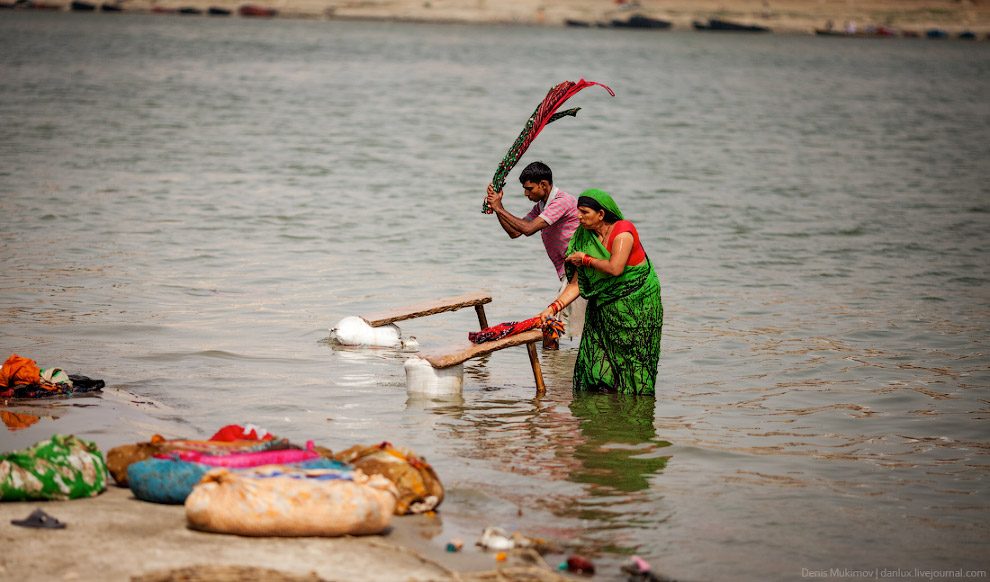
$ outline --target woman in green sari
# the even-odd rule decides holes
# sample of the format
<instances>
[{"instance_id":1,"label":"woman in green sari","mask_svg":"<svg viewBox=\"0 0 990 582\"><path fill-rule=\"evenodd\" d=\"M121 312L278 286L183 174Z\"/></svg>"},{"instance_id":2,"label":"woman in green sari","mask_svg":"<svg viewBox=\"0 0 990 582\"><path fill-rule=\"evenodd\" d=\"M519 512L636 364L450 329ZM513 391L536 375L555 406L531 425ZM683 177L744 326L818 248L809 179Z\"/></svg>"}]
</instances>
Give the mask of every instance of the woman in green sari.
<instances>
[{"instance_id":1,"label":"woman in green sari","mask_svg":"<svg viewBox=\"0 0 990 582\"><path fill-rule=\"evenodd\" d=\"M663 313L660 283L651 263L640 243L635 227L626 220L610 195L600 190L587 190L578 199L578 210L581 226L572 237L567 251L566 270L570 283L541 316L553 316L580 295L589 301L573 381L575 390L632 394L654 394L659 359Z\"/></svg>"}]
</instances>

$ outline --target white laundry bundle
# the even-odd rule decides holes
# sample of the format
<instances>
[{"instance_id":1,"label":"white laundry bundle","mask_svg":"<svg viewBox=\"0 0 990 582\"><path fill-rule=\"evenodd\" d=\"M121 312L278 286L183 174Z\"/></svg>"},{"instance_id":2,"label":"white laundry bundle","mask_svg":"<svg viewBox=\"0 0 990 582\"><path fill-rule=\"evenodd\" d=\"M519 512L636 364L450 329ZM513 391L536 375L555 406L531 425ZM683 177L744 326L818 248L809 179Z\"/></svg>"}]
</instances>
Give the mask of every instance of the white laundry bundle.
<instances>
[{"instance_id":1,"label":"white laundry bundle","mask_svg":"<svg viewBox=\"0 0 990 582\"><path fill-rule=\"evenodd\" d=\"M463 388L463 365L459 364L440 369L434 368L427 360L416 357L412 357L406 360L404 367L408 392L429 395L440 395L460 393Z\"/></svg>"},{"instance_id":2,"label":"white laundry bundle","mask_svg":"<svg viewBox=\"0 0 990 582\"><path fill-rule=\"evenodd\" d=\"M401 336L401 330L394 324L389 324L378 327L373 327L360 317L350 316L339 321L335 327L331 329L330 339L342 345L355 346L402 347L412 347L418 345L412 337L404 340Z\"/></svg>"}]
</instances>

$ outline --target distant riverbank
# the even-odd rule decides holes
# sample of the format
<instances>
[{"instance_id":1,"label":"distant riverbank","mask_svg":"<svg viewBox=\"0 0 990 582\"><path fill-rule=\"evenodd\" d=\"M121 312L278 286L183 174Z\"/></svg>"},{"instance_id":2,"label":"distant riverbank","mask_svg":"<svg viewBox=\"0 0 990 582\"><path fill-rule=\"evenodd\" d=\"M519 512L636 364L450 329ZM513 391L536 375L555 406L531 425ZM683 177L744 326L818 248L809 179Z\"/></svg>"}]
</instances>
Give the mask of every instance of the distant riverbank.
<instances>
[{"instance_id":1,"label":"distant riverbank","mask_svg":"<svg viewBox=\"0 0 990 582\"><path fill-rule=\"evenodd\" d=\"M669 22L673 30L690 30L694 23L716 18L744 25L764 27L775 33L810 34L830 23L834 30L853 29L859 33L878 27L886 27L898 33L918 34L937 29L955 37L964 32L972 32L978 39L986 39L990 33L990 1L964 0L641 0L637 2L618 2L607 0L572 0L551 3L537 0L301 0L88 0L98 11L102 5L134 12L172 12L185 15L209 14L211 7L216 15L238 15L240 8L246 4L273 11L276 17L354 20L373 20L473 24L520 24L538 26L565 26L569 22L597 26L639 15ZM70 10L70 0L40 0L34 3L40 7Z\"/></svg>"}]
</instances>

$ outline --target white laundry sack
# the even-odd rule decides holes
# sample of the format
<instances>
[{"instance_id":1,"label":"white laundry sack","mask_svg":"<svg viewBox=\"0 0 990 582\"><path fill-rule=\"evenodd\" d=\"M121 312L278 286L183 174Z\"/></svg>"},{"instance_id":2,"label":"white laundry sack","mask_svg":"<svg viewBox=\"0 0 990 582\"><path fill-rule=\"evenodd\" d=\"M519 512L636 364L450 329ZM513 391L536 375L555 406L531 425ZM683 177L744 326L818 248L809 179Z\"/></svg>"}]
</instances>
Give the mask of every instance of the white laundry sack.
<instances>
[{"instance_id":1,"label":"white laundry sack","mask_svg":"<svg viewBox=\"0 0 990 582\"><path fill-rule=\"evenodd\" d=\"M463 363L440 369L434 368L427 360L416 357L408 358L404 365L406 376L407 392L431 395L441 395L461 392L463 388Z\"/></svg>"}]
</instances>

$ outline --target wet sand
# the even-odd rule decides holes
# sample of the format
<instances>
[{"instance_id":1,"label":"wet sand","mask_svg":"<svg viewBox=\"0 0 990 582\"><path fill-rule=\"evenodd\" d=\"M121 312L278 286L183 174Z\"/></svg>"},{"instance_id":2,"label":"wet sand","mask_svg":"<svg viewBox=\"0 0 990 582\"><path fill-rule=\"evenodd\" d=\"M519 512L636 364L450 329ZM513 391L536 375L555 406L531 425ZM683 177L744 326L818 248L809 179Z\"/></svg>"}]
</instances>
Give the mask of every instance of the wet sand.
<instances>
[{"instance_id":1,"label":"wet sand","mask_svg":"<svg viewBox=\"0 0 990 582\"><path fill-rule=\"evenodd\" d=\"M5 549L0 560L0 579L24 582L49 582L55 580L87 582L122 582L134 579L159 580L175 570L207 566L272 570L285 574L330 581L454 581L469 582L493 576L496 565L493 555L475 551L431 556L421 538L434 518L423 515L395 517L389 535L327 538L260 538L208 533L187 529L184 506L149 503L135 499L129 489L113 486L98 497L65 501L0 503L0 541ZM63 529L30 528L12 525L11 520L22 520L38 507L67 526ZM507 573L517 568L530 573L534 567L521 553L497 565ZM541 580L565 580L543 563Z\"/></svg>"},{"instance_id":2,"label":"wet sand","mask_svg":"<svg viewBox=\"0 0 990 582\"><path fill-rule=\"evenodd\" d=\"M542 0L179 0L122 0L118 3L124 10L150 11L154 8L166 10L190 7L206 11L211 7L226 9L236 14L239 7L246 4L277 10L280 17L488 24L520 24L546 26L564 26L569 19L591 23L604 23L638 14L670 21L674 30L691 30L693 22L716 17L743 24L769 27L774 33L809 34L831 20L837 28L851 22L861 30L868 26L882 25L905 31L921 32L935 27L954 33L971 30L984 39L990 31L990 2L973 0L641 0L635 5L618 3L608 0L569 0L562 2L546 2ZM59 4L69 6L67 1L59 0ZM89 0L100 5L100 0Z\"/></svg>"},{"instance_id":3,"label":"wet sand","mask_svg":"<svg viewBox=\"0 0 990 582\"><path fill-rule=\"evenodd\" d=\"M465 550L454 554L443 550L447 540L435 539L442 532L443 505L435 515L394 516L387 535L331 538L255 538L199 532L187 528L184 506L149 503L136 499L128 488L118 487L108 475L109 489L97 497L64 501L0 502L0 579L27 582L71 581L124 582L139 576L154 576L180 568L211 566L262 568L318 580L361 580L371 582L417 580L472 580L470 573L483 577L497 567L519 567L520 561L495 562L494 555L474 547L475 539L464 539ZM111 447L149 439L156 431L171 438L189 437L176 432L177 426L152 417L148 412L162 413L164 404L138 399L128 392L110 387L101 392L62 399L2 402L3 410L29 420L25 428L0 427L0 451L21 450L56 433L73 434L96 443L104 456ZM11 525L11 520L22 520L39 508L68 526L64 529L35 529ZM558 577L550 570L545 575Z\"/></svg>"},{"instance_id":4,"label":"wet sand","mask_svg":"<svg viewBox=\"0 0 990 582\"><path fill-rule=\"evenodd\" d=\"M261 567L302 575L315 571L322 579L379 581L402 579L407 576L416 580L449 578L448 570L410 553L396 549L378 537L360 538L253 538L202 533L186 528L184 507L143 502L135 499L128 489L111 486L106 492L95 498L57 502L0 503L0 542L6 548L0 562L0 578L16 579L24 582L60 580L125 581L135 576L195 565L231 565ZM66 529L35 529L11 525L11 519L22 519L38 507L67 525Z\"/></svg>"}]
</instances>

